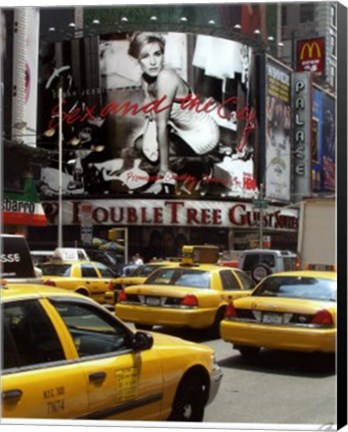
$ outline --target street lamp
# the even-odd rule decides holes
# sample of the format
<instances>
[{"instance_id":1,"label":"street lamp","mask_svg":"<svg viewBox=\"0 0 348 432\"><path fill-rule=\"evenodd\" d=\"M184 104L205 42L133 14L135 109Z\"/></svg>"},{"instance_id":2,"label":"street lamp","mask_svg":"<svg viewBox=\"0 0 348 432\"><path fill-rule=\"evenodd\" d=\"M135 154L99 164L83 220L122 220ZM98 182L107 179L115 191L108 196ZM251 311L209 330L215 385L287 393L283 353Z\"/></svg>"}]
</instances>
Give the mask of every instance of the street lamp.
<instances>
[{"instance_id":1,"label":"street lamp","mask_svg":"<svg viewBox=\"0 0 348 432\"><path fill-rule=\"evenodd\" d=\"M59 117L58 140L58 159L59 157L58 166L58 246L60 249L63 245L63 219L62 221L63 214L62 185L63 167L62 152L63 154L62 143L63 138L62 133L62 86L60 85L58 90L59 106Z\"/></svg>"}]
</instances>

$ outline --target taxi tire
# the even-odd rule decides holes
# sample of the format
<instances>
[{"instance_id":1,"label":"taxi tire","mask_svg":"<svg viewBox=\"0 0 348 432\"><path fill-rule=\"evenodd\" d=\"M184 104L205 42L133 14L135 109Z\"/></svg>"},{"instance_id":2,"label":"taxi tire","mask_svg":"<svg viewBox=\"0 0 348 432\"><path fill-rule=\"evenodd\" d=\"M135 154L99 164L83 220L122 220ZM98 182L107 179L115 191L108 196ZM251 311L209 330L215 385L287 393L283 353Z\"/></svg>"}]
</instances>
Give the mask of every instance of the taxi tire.
<instances>
[{"instance_id":1,"label":"taxi tire","mask_svg":"<svg viewBox=\"0 0 348 432\"><path fill-rule=\"evenodd\" d=\"M223 319L225 314L225 308L220 308L217 312L215 317L213 325L211 327L210 332L212 337L216 338L220 338L220 323Z\"/></svg>"},{"instance_id":2,"label":"taxi tire","mask_svg":"<svg viewBox=\"0 0 348 432\"><path fill-rule=\"evenodd\" d=\"M237 349L239 350L240 354L244 357L250 358L256 355L260 352L260 347L246 346L239 346Z\"/></svg>"},{"instance_id":3,"label":"taxi tire","mask_svg":"<svg viewBox=\"0 0 348 432\"><path fill-rule=\"evenodd\" d=\"M171 421L192 421L199 422L203 421L205 404L205 400L202 380L197 376L193 375L186 377L181 382L177 391L173 404L172 412L168 420Z\"/></svg>"},{"instance_id":4,"label":"taxi tire","mask_svg":"<svg viewBox=\"0 0 348 432\"><path fill-rule=\"evenodd\" d=\"M148 331L152 330L153 326L153 325L138 324L134 324L135 328L138 330L148 330Z\"/></svg>"}]
</instances>

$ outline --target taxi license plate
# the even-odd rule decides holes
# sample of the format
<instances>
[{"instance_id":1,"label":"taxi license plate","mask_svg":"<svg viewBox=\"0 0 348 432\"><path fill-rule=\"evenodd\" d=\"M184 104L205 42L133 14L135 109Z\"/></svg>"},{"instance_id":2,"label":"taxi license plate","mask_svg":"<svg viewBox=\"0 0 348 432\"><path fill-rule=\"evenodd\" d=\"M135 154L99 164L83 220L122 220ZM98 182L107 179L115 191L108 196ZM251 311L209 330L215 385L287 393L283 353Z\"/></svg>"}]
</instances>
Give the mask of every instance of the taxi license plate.
<instances>
[{"instance_id":1,"label":"taxi license plate","mask_svg":"<svg viewBox=\"0 0 348 432\"><path fill-rule=\"evenodd\" d=\"M282 324L282 315L278 314L270 313L264 313L262 318L262 322L266 323L275 324Z\"/></svg>"},{"instance_id":2,"label":"taxi license plate","mask_svg":"<svg viewBox=\"0 0 348 432\"><path fill-rule=\"evenodd\" d=\"M148 305L155 306L159 306L160 304L160 298L158 297L147 297L146 300L146 304Z\"/></svg>"}]
</instances>

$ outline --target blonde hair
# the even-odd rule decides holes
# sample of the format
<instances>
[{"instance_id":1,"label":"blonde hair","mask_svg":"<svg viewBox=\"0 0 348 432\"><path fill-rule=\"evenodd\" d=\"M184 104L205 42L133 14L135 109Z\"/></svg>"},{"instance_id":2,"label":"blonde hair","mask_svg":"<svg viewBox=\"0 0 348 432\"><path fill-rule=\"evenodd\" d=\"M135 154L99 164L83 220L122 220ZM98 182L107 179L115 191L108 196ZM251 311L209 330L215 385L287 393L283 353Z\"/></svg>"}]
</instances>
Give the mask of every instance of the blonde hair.
<instances>
[{"instance_id":1,"label":"blonde hair","mask_svg":"<svg viewBox=\"0 0 348 432\"><path fill-rule=\"evenodd\" d=\"M151 32L137 32L133 34L133 35L130 41L128 52L129 55L136 59L138 59L140 52L144 45L151 43L158 43L160 47L162 54L164 54L165 46L165 40L160 34Z\"/></svg>"}]
</instances>

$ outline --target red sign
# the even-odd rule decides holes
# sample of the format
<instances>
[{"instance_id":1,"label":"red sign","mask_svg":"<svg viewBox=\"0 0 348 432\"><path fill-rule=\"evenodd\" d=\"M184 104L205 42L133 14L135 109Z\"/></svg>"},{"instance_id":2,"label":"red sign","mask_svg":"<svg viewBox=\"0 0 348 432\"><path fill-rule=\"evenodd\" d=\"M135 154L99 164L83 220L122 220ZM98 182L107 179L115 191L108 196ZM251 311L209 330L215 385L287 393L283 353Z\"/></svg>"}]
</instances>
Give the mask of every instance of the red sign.
<instances>
[{"instance_id":1,"label":"red sign","mask_svg":"<svg viewBox=\"0 0 348 432\"><path fill-rule=\"evenodd\" d=\"M297 71L309 71L314 73L317 75L322 75L325 71L325 38L317 38L311 39L301 40L297 41Z\"/></svg>"}]
</instances>

